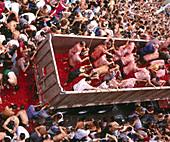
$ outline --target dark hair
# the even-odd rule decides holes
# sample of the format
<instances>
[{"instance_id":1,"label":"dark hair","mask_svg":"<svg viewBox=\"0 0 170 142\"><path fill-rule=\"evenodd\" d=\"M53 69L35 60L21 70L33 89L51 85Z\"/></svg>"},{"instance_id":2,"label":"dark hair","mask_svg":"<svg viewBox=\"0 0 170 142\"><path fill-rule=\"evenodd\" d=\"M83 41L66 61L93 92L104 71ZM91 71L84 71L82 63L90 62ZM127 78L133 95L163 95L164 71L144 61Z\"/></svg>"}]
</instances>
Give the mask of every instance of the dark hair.
<instances>
[{"instance_id":1,"label":"dark hair","mask_svg":"<svg viewBox=\"0 0 170 142\"><path fill-rule=\"evenodd\" d=\"M50 126L48 125L46 125L46 130L47 132L50 128Z\"/></svg>"},{"instance_id":2,"label":"dark hair","mask_svg":"<svg viewBox=\"0 0 170 142\"><path fill-rule=\"evenodd\" d=\"M85 130L89 129L89 125L87 123L85 126Z\"/></svg>"},{"instance_id":3,"label":"dark hair","mask_svg":"<svg viewBox=\"0 0 170 142\"><path fill-rule=\"evenodd\" d=\"M40 111L41 110L41 106L39 106L35 108L35 111Z\"/></svg>"},{"instance_id":4,"label":"dark hair","mask_svg":"<svg viewBox=\"0 0 170 142\"><path fill-rule=\"evenodd\" d=\"M21 110L24 110L25 108L26 107L22 104L20 107Z\"/></svg>"},{"instance_id":5,"label":"dark hair","mask_svg":"<svg viewBox=\"0 0 170 142\"><path fill-rule=\"evenodd\" d=\"M24 15L23 18L28 21L29 20L29 16L28 15Z\"/></svg>"},{"instance_id":6,"label":"dark hair","mask_svg":"<svg viewBox=\"0 0 170 142\"><path fill-rule=\"evenodd\" d=\"M23 29L25 29L29 27L29 25L25 23L24 25L23 23Z\"/></svg>"},{"instance_id":7,"label":"dark hair","mask_svg":"<svg viewBox=\"0 0 170 142\"><path fill-rule=\"evenodd\" d=\"M58 23L57 28L58 31L59 29L60 31L61 27Z\"/></svg>"},{"instance_id":8,"label":"dark hair","mask_svg":"<svg viewBox=\"0 0 170 142\"><path fill-rule=\"evenodd\" d=\"M16 30L20 30L19 31L21 30L21 26L22 25L18 24L17 23Z\"/></svg>"},{"instance_id":9,"label":"dark hair","mask_svg":"<svg viewBox=\"0 0 170 142\"><path fill-rule=\"evenodd\" d=\"M111 69L113 68L113 65L110 65L108 66L110 70Z\"/></svg>"},{"instance_id":10,"label":"dark hair","mask_svg":"<svg viewBox=\"0 0 170 142\"><path fill-rule=\"evenodd\" d=\"M44 36L45 34L44 30L43 32L42 30L40 33L41 36Z\"/></svg>"},{"instance_id":11,"label":"dark hair","mask_svg":"<svg viewBox=\"0 0 170 142\"><path fill-rule=\"evenodd\" d=\"M23 140L25 139L25 133L21 133L20 135L20 139Z\"/></svg>"},{"instance_id":12,"label":"dark hair","mask_svg":"<svg viewBox=\"0 0 170 142\"><path fill-rule=\"evenodd\" d=\"M137 79L136 84L139 85L139 81Z\"/></svg>"},{"instance_id":13,"label":"dark hair","mask_svg":"<svg viewBox=\"0 0 170 142\"><path fill-rule=\"evenodd\" d=\"M57 29L55 27L51 27L50 29L52 32L56 32Z\"/></svg>"},{"instance_id":14,"label":"dark hair","mask_svg":"<svg viewBox=\"0 0 170 142\"><path fill-rule=\"evenodd\" d=\"M90 77L86 77L85 81L91 81L92 79Z\"/></svg>"},{"instance_id":15,"label":"dark hair","mask_svg":"<svg viewBox=\"0 0 170 142\"><path fill-rule=\"evenodd\" d=\"M4 140L6 142L10 142L12 140L8 137L5 137Z\"/></svg>"},{"instance_id":16,"label":"dark hair","mask_svg":"<svg viewBox=\"0 0 170 142\"><path fill-rule=\"evenodd\" d=\"M162 69L165 69L165 65L162 65Z\"/></svg>"},{"instance_id":17,"label":"dark hair","mask_svg":"<svg viewBox=\"0 0 170 142\"><path fill-rule=\"evenodd\" d=\"M36 35L36 31L34 29L32 32L32 37L34 37Z\"/></svg>"},{"instance_id":18,"label":"dark hair","mask_svg":"<svg viewBox=\"0 0 170 142\"><path fill-rule=\"evenodd\" d=\"M86 45L85 41L81 41L80 44L81 45Z\"/></svg>"},{"instance_id":19,"label":"dark hair","mask_svg":"<svg viewBox=\"0 0 170 142\"><path fill-rule=\"evenodd\" d=\"M36 50L34 49L36 48L32 45L28 45L28 46L31 50L32 51Z\"/></svg>"},{"instance_id":20,"label":"dark hair","mask_svg":"<svg viewBox=\"0 0 170 142\"><path fill-rule=\"evenodd\" d=\"M60 119L62 118L62 115L61 114L57 114L57 118Z\"/></svg>"},{"instance_id":21,"label":"dark hair","mask_svg":"<svg viewBox=\"0 0 170 142\"><path fill-rule=\"evenodd\" d=\"M19 90L19 86L17 85L15 85L14 88L16 91Z\"/></svg>"},{"instance_id":22,"label":"dark hair","mask_svg":"<svg viewBox=\"0 0 170 142\"><path fill-rule=\"evenodd\" d=\"M109 83L110 80L106 80L106 83Z\"/></svg>"},{"instance_id":23,"label":"dark hair","mask_svg":"<svg viewBox=\"0 0 170 142\"><path fill-rule=\"evenodd\" d=\"M45 5L44 4L43 9L46 9L47 7L47 5Z\"/></svg>"},{"instance_id":24,"label":"dark hair","mask_svg":"<svg viewBox=\"0 0 170 142\"><path fill-rule=\"evenodd\" d=\"M160 77L156 77L156 80L160 81Z\"/></svg>"},{"instance_id":25,"label":"dark hair","mask_svg":"<svg viewBox=\"0 0 170 142\"><path fill-rule=\"evenodd\" d=\"M132 131L132 127L128 127L127 129L128 131Z\"/></svg>"},{"instance_id":26,"label":"dark hair","mask_svg":"<svg viewBox=\"0 0 170 142\"><path fill-rule=\"evenodd\" d=\"M13 120L8 123L9 127L13 127L15 124L15 122Z\"/></svg>"},{"instance_id":27,"label":"dark hair","mask_svg":"<svg viewBox=\"0 0 170 142\"><path fill-rule=\"evenodd\" d=\"M0 19L4 18L3 17L2 13L1 15L0 13Z\"/></svg>"},{"instance_id":28,"label":"dark hair","mask_svg":"<svg viewBox=\"0 0 170 142\"><path fill-rule=\"evenodd\" d=\"M25 45L28 45L28 42L27 41L23 41L24 46Z\"/></svg>"},{"instance_id":29,"label":"dark hair","mask_svg":"<svg viewBox=\"0 0 170 142\"><path fill-rule=\"evenodd\" d=\"M11 13L10 17L13 18L15 17L15 13Z\"/></svg>"},{"instance_id":30,"label":"dark hair","mask_svg":"<svg viewBox=\"0 0 170 142\"><path fill-rule=\"evenodd\" d=\"M17 110L18 107L15 103L13 106L12 104L12 109Z\"/></svg>"},{"instance_id":31,"label":"dark hair","mask_svg":"<svg viewBox=\"0 0 170 142\"><path fill-rule=\"evenodd\" d=\"M108 43L107 41L107 45L111 45L111 44L110 40Z\"/></svg>"},{"instance_id":32,"label":"dark hair","mask_svg":"<svg viewBox=\"0 0 170 142\"><path fill-rule=\"evenodd\" d=\"M7 40L4 40L2 43L2 45L6 45L7 44Z\"/></svg>"}]
</instances>

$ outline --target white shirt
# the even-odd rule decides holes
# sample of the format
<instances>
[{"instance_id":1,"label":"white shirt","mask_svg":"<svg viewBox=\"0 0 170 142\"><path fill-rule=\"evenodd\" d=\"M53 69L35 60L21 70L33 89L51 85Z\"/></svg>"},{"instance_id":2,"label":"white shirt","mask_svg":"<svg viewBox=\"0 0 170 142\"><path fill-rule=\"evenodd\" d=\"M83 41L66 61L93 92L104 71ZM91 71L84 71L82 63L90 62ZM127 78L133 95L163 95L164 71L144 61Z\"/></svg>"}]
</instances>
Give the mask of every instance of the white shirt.
<instances>
[{"instance_id":1,"label":"white shirt","mask_svg":"<svg viewBox=\"0 0 170 142\"><path fill-rule=\"evenodd\" d=\"M84 137L89 135L90 133L90 131L89 130L79 129L75 132L75 138L80 140Z\"/></svg>"},{"instance_id":2,"label":"white shirt","mask_svg":"<svg viewBox=\"0 0 170 142\"><path fill-rule=\"evenodd\" d=\"M19 3L14 2L12 3L11 4L11 10L17 13L18 15L19 11Z\"/></svg>"},{"instance_id":3,"label":"white shirt","mask_svg":"<svg viewBox=\"0 0 170 142\"><path fill-rule=\"evenodd\" d=\"M0 35L0 40L2 43L5 39L6 41L6 39L4 35Z\"/></svg>"},{"instance_id":4,"label":"white shirt","mask_svg":"<svg viewBox=\"0 0 170 142\"><path fill-rule=\"evenodd\" d=\"M104 82L100 84L97 88L104 89L102 88L106 89L104 88L109 88L109 85L106 84L106 81L104 81Z\"/></svg>"},{"instance_id":5,"label":"white shirt","mask_svg":"<svg viewBox=\"0 0 170 142\"><path fill-rule=\"evenodd\" d=\"M130 126L124 126L122 130L120 130L120 134L119 137L121 138L125 137L130 133L136 134L134 133L136 133L133 129L130 131L123 132Z\"/></svg>"},{"instance_id":6,"label":"white shirt","mask_svg":"<svg viewBox=\"0 0 170 142\"><path fill-rule=\"evenodd\" d=\"M22 18L24 15L28 15L29 18L28 21L29 24L36 19L36 16L32 13L24 13L23 15L22 13Z\"/></svg>"},{"instance_id":7,"label":"white shirt","mask_svg":"<svg viewBox=\"0 0 170 142\"><path fill-rule=\"evenodd\" d=\"M38 32L37 30L35 37L36 39L40 39L42 37L41 34L42 31L45 32L44 30L39 30Z\"/></svg>"},{"instance_id":8,"label":"white shirt","mask_svg":"<svg viewBox=\"0 0 170 142\"><path fill-rule=\"evenodd\" d=\"M93 88L93 86L89 85L85 80L85 78L83 78L83 79L78 82L78 83L73 86L74 91L82 91L86 89L90 89L89 90Z\"/></svg>"},{"instance_id":9,"label":"white shirt","mask_svg":"<svg viewBox=\"0 0 170 142\"><path fill-rule=\"evenodd\" d=\"M29 138L30 136L27 130L22 126L18 126L16 131L16 135L19 137L21 133L24 133L25 134L25 138Z\"/></svg>"},{"instance_id":10,"label":"white shirt","mask_svg":"<svg viewBox=\"0 0 170 142\"><path fill-rule=\"evenodd\" d=\"M97 29L98 23L94 20L90 22L91 23L87 25L87 28L91 31L95 29L96 27Z\"/></svg>"},{"instance_id":11,"label":"white shirt","mask_svg":"<svg viewBox=\"0 0 170 142\"><path fill-rule=\"evenodd\" d=\"M89 9L87 10L85 10L85 14L86 12L85 16L87 16L91 21L93 19L94 15L93 11ZM89 14L88 16L88 12L91 12L90 16Z\"/></svg>"},{"instance_id":12,"label":"white shirt","mask_svg":"<svg viewBox=\"0 0 170 142\"><path fill-rule=\"evenodd\" d=\"M10 40L7 44L7 46L10 42L11 46L13 45L17 45L15 46L19 47L19 42L16 40Z\"/></svg>"},{"instance_id":13,"label":"white shirt","mask_svg":"<svg viewBox=\"0 0 170 142\"><path fill-rule=\"evenodd\" d=\"M19 39L23 39L24 41L28 41L28 39L26 35L24 34L20 34L19 37Z\"/></svg>"},{"instance_id":14,"label":"white shirt","mask_svg":"<svg viewBox=\"0 0 170 142\"><path fill-rule=\"evenodd\" d=\"M93 10L94 13L98 13L100 10L100 6L96 7L94 7Z\"/></svg>"}]
</instances>

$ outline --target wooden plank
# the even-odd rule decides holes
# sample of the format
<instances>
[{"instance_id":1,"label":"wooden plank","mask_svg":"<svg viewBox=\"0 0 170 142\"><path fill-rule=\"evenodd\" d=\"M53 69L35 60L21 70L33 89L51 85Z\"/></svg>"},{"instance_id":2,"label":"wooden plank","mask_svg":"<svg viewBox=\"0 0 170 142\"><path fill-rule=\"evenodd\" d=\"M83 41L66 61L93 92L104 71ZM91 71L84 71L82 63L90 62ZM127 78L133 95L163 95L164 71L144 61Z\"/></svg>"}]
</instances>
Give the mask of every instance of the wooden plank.
<instances>
[{"instance_id":1,"label":"wooden plank","mask_svg":"<svg viewBox=\"0 0 170 142\"><path fill-rule=\"evenodd\" d=\"M39 60L41 61L37 64L38 68L38 73L40 77L40 80L43 76L44 78L43 71L43 70L41 69L46 68L47 65L51 63L53 64L53 67L51 68L55 68L54 67L53 59L51 58L51 54L52 53L48 52L47 53L42 60Z\"/></svg>"},{"instance_id":2,"label":"wooden plank","mask_svg":"<svg viewBox=\"0 0 170 142\"><path fill-rule=\"evenodd\" d=\"M46 41L42 47L41 45L41 49L40 47L35 57L36 59L37 64L43 57L44 59L45 54L49 51L50 51L50 46L49 48L50 45L48 41Z\"/></svg>"},{"instance_id":3,"label":"wooden plank","mask_svg":"<svg viewBox=\"0 0 170 142\"><path fill-rule=\"evenodd\" d=\"M43 84L44 85L43 89L44 87L43 91L45 91L51 87L52 85L57 83L56 77L55 74L52 73L44 79L42 81L40 85Z\"/></svg>"},{"instance_id":4,"label":"wooden plank","mask_svg":"<svg viewBox=\"0 0 170 142\"><path fill-rule=\"evenodd\" d=\"M56 96L57 96L58 92L57 90L60 88L55 84L50 88L43 94L42 93L43 100L43 104L47 103L48 102L53 98Z\"/></svg>"}]
</instances>

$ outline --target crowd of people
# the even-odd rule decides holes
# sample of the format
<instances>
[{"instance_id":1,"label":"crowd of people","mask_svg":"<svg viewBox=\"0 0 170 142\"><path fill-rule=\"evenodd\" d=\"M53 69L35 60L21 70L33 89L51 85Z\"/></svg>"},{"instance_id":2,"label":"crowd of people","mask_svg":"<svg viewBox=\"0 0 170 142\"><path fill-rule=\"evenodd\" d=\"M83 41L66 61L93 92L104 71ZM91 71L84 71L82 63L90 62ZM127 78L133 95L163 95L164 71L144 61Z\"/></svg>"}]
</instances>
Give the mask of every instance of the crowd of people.
<instances>
[{"instance_id":1,"label":"crowd of people","mask_svg":"<svg viewBox=\"0 0 170 142\"><path fill-rule=\"evenodd\" d=\"M169 70L165 67L169 62L169 37L170 33L169 26L169 13L168 8L169 4L163 5L164 1L146 0L142 0L138 1L134 0L130 1L124 0L120 1L116 0L72 0L67 1L45 0L0 0L0 65L1 69L0 78L0 90L12 88L19 90L17 83L20 70L26 72L28 68L32 63L37 51L37 46L46 38L47 34L60 34L108 37L108 39L97 47L91 55L88 54L90 49L86 48L83 41L79 43L69 51L69 65L68 70L73 69L76 64L88 61L95 63L83 66L69 73L68 80L63 86L71 82L78 76L84 76L85 78L73 86L73 90L80 91L87 89L97 89L97 90L113 88L131 88L139 81L143 81L153 86L163 86L166 82L160 78L167 74ZM64 126L62 113L56 112L53 107L36 105L32 105L26 110L23 104L19 108L14 103L9 106L6 106L2 112L0 117L3 130L0 133L0 140L5 142L16 141L22 142L27 141L33 141L37 142L42 141L46 142L55 141L100 141L102 138L106 141L145 141L152 140L169 141L169 128L170 116L167 114L161 114L161 119L156 115L151 111L141 108L148 114L149 118L144 127L140 120L144 117L136 113L133 117L132 123L127 119L124 124L116 122L113 118L108 122L100 120L85 121L84 118L78 122L75 127L69 128ZM132 52L136 45L132 42L127 42L127 44L118 48L114 47L114 37L119 38L139 39L150 40L146 46L135 53ZM35 127L35 133L29 133L27 129L30 123L35 121L40 122L41 119L41 124ZM90 85L92 79L98 80L99 87L94 87ZM152 60L147 68L139 68L136 64L144 64ZM136 78L123 79L133 70ZM105 75L100 81L99 78L101 75ZM80 54L85 57L81 59ZM162 40L166 42L158 42ZM152 40L155 38L159 40Z\"/></svg>"},{"instance_id":2,"label":"crowd of people","mask_svg":"<svg viewBox=\"0 0 170 142\"><path fill-rule=\"evenodd\" d=\"M9 88L11 86L18 90L17 80L20 69L24 72L26 71L33 59L36 53L37 46L44 40L47 34L70 34L81 35L110 37L152 40L154 38L161 40L167 41L163 46L167 47L167 52L169 51L169 10L168 12L169 4L163 5L164 0L160 2L154 1L115 1L111 0L91 1L75 1L75 0L66 2L60 1L46 1L42 0L38 1L21 1L13 0L11 1L2 1L0 4L0 33L1 31L0 40L1 51L0 58L0 66L5 70L0 74L1 86L1 91L5 87ZM110 48L107 54L109 56L110 51L116 53L114 60L116 60L121 57L120 61L126 60L121 52L122 52L123 48L118 50ZM129 71L125 68L123 71L123 77L127 75ZM149 57L141 58L143 62L147 62ZM156 48L154 46L154 55L158 56ZM90 57L95 59L99 58L95 54ZM162 53L162 56L166 55L168 59L168 53ZM80 61L82 62L88 60L88 57ZM128 56L133 60L132 55ZM154 85L147 79L152 86ZM132 45L128 45L133 47L133 42ZM70 64L74 67L73 63ZM106 58L103 55L102 58ZM70 62L74 62L71 59Z\"/></svg>"},{"instance_id":3,"label":"crowd of people","mask_svg":"<svg viewBox=\"0 0 170 142\"><path fill-rule=\"evenodd\" d=\"M100 117L100 119L88 118L84 116L79 116L79 120L74 124L71 122L66 122L62 113L57 111L52 107L48 105L44 106L38 105L30 105L26 111L24 105L21 105L19 109L16 104L10 104L10 107L6 106L4 110L2 111L0 119L1 119L1 124L3 128L0 133L0 140L3 142L48 142L61 141L65 142L67 141L76 142L85 141L89 142L91 141L102 142L106 141L113 142L131 142L135 141L150 142L157 142L155 141L164 142L168 142L170 139L169 134L170 136L170 116L167 112L159 111L155 110L153 105L148 105L144 108L140 103L136 103L136 109L132 112L125 116L124 114L127 114L127 112L123 114L124 119L116 119L113 114L110 118ZM34 131L28 131L29 123L34 123Z\"/></svg>"}]
</instances>

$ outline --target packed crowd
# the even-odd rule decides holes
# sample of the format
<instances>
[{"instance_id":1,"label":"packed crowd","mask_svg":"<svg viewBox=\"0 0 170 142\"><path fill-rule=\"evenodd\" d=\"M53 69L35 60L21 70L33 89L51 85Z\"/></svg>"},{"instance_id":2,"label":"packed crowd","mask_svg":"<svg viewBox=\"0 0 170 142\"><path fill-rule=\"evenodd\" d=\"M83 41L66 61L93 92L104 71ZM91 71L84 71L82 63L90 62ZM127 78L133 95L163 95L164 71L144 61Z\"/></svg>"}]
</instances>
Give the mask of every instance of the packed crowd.
<instances>
[{"instance_id":1,"label":"packed crowd","mask_svg":"<svg viewBox=\"0 0 170 142\"><path fill-rule=\"evenodd\" d=\"M67 123L67 125L61 112L56 112L55 107L36 105L30 105L26 111L24 105L21 105L19 109L17 108L18 106L14 104L5 107L1 114L1 124L4 130L0 132L0 140L6 142L37 142L72 141L70 142L86 141L90 142L91 141L102 142L106 141L115 142L121 141L119 142L148 141L153 142L157 141L162 142L166 142L170 141L170 126L170 116L167 112L159 111L154 110L154 106L150 105L143 107L138 103L135 110L127 116L124 116L125 119L116 119L113 115L109 118L104 117L99 119L87 118L83 116L81 118L79 115L79 120L75 124ZM27 132L27 130L30 123L34 123L34 131ZM127 113L121 114L123 115Z\"/></svg>"},{"instance_id":2,"label":"packed crowd","mask_svg":"<svg viewBox=\"0 0 170 142\"><path fill-rule=\"evenodd\" d=\"M109 40L101 44L90 58L91 61L95 59L98 63L80 67L76 72L70 73L70 77L65 85L80 75L86 77L83 84L87 84L88 88L84 89L103 89L103 86L98 88L89 86L91 79L98 79L99 75L107 74L103 81L106 81L105 86L114 78L113 82L120 85L111 84L113 88L133 87L137 80L144 80L153 86L163 86L165 81L160 80L161 75L169 72L165 67L169 60L169 17L168 4L163 7L163 1L160 2L143 0L139 1L128 1L106 0L96 1L82 0L78 1L74 0L65 2L52 0L42 0L38 1L34 0L25 0L21 1L17 0L2 0L0 3L0 63L1 70L0 77L0 90L12 87L18 91L17 79L20 71L26 72L28 68L33 62L34 57L37 51L37 46L45 39L47 34L69 34L91 36L109 37ZM77 141L98 141L106 136L105 141L109 136L109 141L115 141L124 139L129 141L140 140L144 141L157 139L164 141L168 141L169 128L170 116L162 114L162 120L155 118L151 120L153 113L145 109L142 110L147 112L150 118L143 132L143 125L140 120L142 117L135 113L133 124L120 124L115 122L113 118L107 123L102 120L94 120L87 122L83 119L74 127L70 128L64 127L63 120L63 114L54 112L54 109L47 106L43 107L36 105L31 105L26 111L24 105L21 105L19 111L16 104L11 104L10 107L6 106L1 113L1 125L3 129L0 133L0 140L7 142L12 141L42 141L46 142L51 141L60 141L64 140ZM136 45L132 42L128 43L124 46L118 49L114 48L114 37L121 38L141 39L150 40L154 38L166 41L162 44L157 41L151 42L142 50L132 55L132 50ZM117 82L113 74L118 73L119 78L124 78L131 70L127 66L136 70L136 79L130 80L134 83L129 85L129 79L122 82ZM69 68L73 68L75 63L73 57L79 58L79 63L90 59L88 58L80 59L80 52L75 52L70 50L69 62L71 62ZM35 133L30 134L26 129L31 121L39 121L43 123L35 128ZM138 61L139 65L151 60L160 58L164 60L153 61L148 68L139 69L134 61ZM83 49L82 56L86 56L90 49L84 48L86 43L82 42L77 45ZM150 73L154 74L160 70L164 70L157 74L150 78ZM150 52L154 54L152 59L147 56ZM162 48L166 48L166 51L159 51L158 47ZM89 68L92 69L90 76L85 73L89 71ZM72 89L77 90L79 85L75 85ZM147 74L145 78L141 78L141 74ZM128 53L128 57L124 55ZM120 61L117 65L116 61ZM121 52L125 50L127 52Z\"/></svg>"},{"instance_id":3,"label":"packed crowd","mask_svg":"<svg viewBox=\"0 0 170 142\"><path fill-rule=\"evenodd\" d=\"M47 34L73 34L78 35L101 36L106 36L122 38L126 38L151 40L156 37L159 40L166 40L169 44L168 36L169 38L169 11L168 13L169 4L163 5L164 0L160 2L152 1L111 1L83 1L71 1L67 2L57 1L46 1L42 0L38 1L27 0L21 1L14 0L10 1L4 1L0 2L0 31L1 33L0 38L1 44L0 65L5 70L0 74L1 86L1 90L5 87L9 88L11 84L17 91L18 89L17 80L20 70L26 71L35 56L37 47L45 38ZM118 54L122 51L112 50Z\"/></svg>"}]
</instances>

